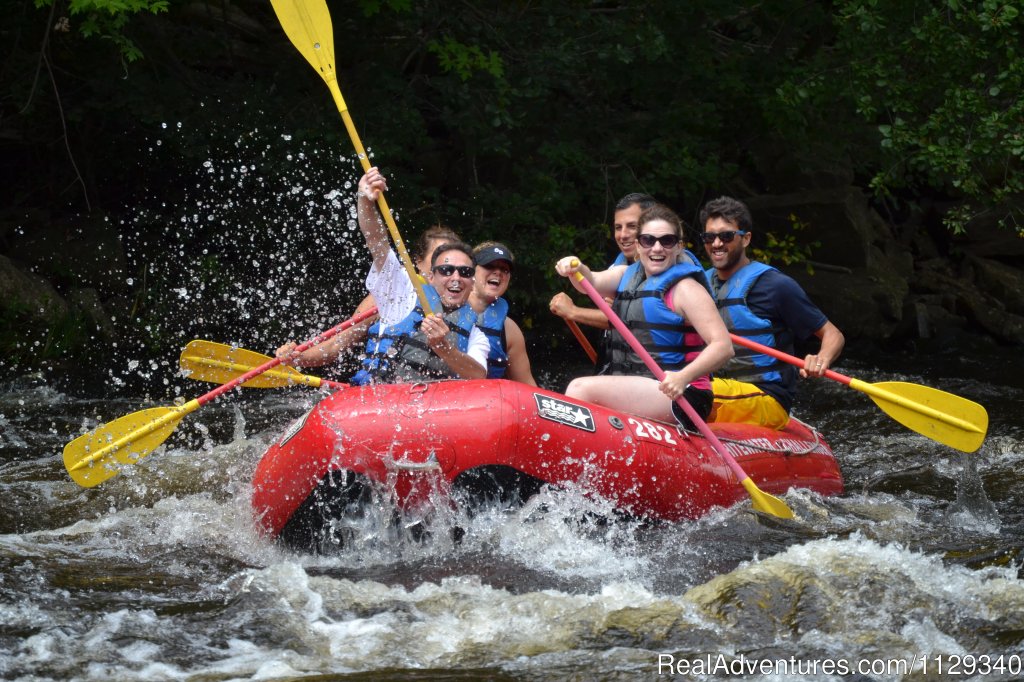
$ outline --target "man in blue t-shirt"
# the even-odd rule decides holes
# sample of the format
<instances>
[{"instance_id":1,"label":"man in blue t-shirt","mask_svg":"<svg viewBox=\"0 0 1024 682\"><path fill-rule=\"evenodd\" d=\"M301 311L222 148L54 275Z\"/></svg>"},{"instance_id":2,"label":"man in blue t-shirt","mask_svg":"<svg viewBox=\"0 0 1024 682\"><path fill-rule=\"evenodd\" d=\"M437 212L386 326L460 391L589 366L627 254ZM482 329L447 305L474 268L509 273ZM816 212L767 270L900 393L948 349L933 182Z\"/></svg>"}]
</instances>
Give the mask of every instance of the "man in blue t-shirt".
<instances>
[{"instance_id":1,"label":"man in blue t-shirt","mask_svg":"<svg viewBox=\"0 0 1024 682\"><path fill-rule=\"evenodd\" d=\"M768 265L750 260L745 251L752 238L752 217L746 205L730 197L720 197L707 203L701 211L702 240L712 265L706 272L720 312L730 332L789 354L794 353L794 343L815 336L820 339L820 351L806 356L801 370L763 354L736 345L736 356L715 374L712 387L715 397L712 420L722 422L747 422L779 429L786 427L795 394L797 376L821 377L839 355L845 343L844 336L810 300L801 287L791 278Z\"/></svg>"}]
</instances>

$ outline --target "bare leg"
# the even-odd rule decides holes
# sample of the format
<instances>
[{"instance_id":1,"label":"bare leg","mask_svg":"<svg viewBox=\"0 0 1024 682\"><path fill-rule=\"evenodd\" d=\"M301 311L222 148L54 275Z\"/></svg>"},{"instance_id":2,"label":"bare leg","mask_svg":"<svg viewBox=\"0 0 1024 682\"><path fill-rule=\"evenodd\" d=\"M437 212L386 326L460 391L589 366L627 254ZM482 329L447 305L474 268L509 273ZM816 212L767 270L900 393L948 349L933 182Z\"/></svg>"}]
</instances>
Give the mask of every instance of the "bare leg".
<instances>
[{"instance_id":1,"label":"bare leg","mask_svg":"<svg viewBox=\"0 0 1024 682\"><path fill-rule=\"evenodd\" d=\"M566 396L595 403L616 410L671 423L675 421L671 411L671 401L659 389L659 382L651 378L635 376L591 376L574 379L567 388Z\"/></svg>"}]
</instances>

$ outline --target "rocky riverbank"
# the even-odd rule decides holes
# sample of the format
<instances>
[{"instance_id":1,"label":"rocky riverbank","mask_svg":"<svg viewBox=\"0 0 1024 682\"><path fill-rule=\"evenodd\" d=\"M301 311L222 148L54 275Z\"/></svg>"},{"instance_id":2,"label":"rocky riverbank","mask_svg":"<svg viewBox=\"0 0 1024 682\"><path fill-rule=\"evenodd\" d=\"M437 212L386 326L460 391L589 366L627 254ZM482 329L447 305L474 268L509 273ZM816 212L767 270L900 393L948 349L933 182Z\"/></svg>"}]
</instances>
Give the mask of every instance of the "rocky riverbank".
<instances>
[{"instance_id":1,"label":"rocky riverbank","mask_svg":"<svg viewBox=\"0 0 1024 682\"><path fill-rule=\"evenodd\" d=\"M887 342L921 341L956 347L982 336L1001 344L1023 344L1024 336L1024 240L1011 231L994 225L978 225L967 235L953 236L940 224L937 216L918 216L899 224L890 223L871 207L864 192L855 186L763 197L750 200L756 226L778 226L794 215L806 226L802 239L817 242L808 263L783 268L797 279L848 338Z\"/></svg>"}]
</instances>

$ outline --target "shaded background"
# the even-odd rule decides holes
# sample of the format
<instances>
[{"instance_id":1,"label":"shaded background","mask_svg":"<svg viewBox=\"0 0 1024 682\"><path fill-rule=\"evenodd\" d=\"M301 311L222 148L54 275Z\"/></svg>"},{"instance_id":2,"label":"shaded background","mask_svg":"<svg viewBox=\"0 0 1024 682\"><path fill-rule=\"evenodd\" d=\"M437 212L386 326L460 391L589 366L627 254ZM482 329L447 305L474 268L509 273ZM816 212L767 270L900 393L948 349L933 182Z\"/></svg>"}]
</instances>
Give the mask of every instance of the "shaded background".
<instances>
[{"instance_id":1,"label":"shaded background","mask_svg":"<svg viewBox=\"0 0 1024 682\"><path fill-rule=\"evenodd\" d=\"M446 221L472 242L496 238L510 243L519 260L510 298L533 349L574 343L545 304L565 284L554 279L550 263L571 251L596 264L614 255L608 227L616 198L630 191L650 191L692 223L704 201L724 193L740 197L754 209L758 254L796 276L855 345L933 352L1024 343L1024 242L1021 238L1022 63L1017 3L905 3L877 8L872 2L503 2L451 3L330 2L339 82L364 143L391 178L391 202L407 243L429 224ZM198 335L271 348L284 336L308 336L346 318L361 295L366 252L348 220L349 200L360 169L325 85L284 36L268 2L250 2L111 3L5 1L0 128L0 346L5 364L18 367L74 363L115 349L146 357L169 355Z\"/></svg>"},{"instance_id":2,"label":"shaded background","mask_svg":"<svg viewBox=\"0 0 1024 682\"><path fill-rule=\"evenodd\" d=\"M749 659L904 658L971 653L1019 657L1024 630L1021 325L1020 158L1022 69L1017 2L481 2L330 2L341 86L364 141L391 178L391 202L407 242L435 219L450 222L470 240L503 237L518 251L512 294L540 383L555 388L590 368L561 322L547 314L552 260L572 249L595 263L613 253L607 225L618 195L650 190L692 221L703 200L728 192L751 203L759 229L754 244L799 279L850 338L840 369L865 381L899 380L939 387L987 405L993 424L980 452L964 456L904 429L858 394L834 382L806 382L794 412L822 429L842 463L848 494L826 500L796 489L786 495L801 520L788 525L758 518L744 504L687 524L606 523L611 504L573 490L547 491L523 509L476 515L458 547L441 531L425 542L395 528L369 528L365 548L338 556L298 558L253 533L249 477L264 448L321 396L303 389L237 392L184 420L166 446L99 489L83 490L69 481L58 454L69 438L117 416L206 390L176 373L177 352L193 336L269 350L284 336L307 336L351 314L367 255L346 213L358 166L326 88L282 34L268 2L117 2L138 13L109 12L109 0L42 3L0 0L0 493L0 678L9 679L295 678L306 674L325 679L638 679L666 651L680 658L720 652Z\"/></svg>"}]
</instances>

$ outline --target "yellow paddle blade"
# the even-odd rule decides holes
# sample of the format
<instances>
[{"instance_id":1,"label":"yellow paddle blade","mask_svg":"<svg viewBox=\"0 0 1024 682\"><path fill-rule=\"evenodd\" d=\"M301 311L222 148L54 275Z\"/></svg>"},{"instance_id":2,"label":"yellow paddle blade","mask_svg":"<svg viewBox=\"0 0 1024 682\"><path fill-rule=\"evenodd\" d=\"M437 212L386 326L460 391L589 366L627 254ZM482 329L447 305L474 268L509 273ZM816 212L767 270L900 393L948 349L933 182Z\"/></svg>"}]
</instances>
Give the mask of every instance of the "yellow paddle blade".
<instances>
[{"instance_id":1,"label":"yellow paddle blade","mask_svg":"<svg viewBox=\"0 0 1024 682\"><path fill-rule=\"evenodd\" d=\"M333 29L326 0L270 0L287 37L326 82L341 116L364 172L371 168L369 158L363 146L338 85L334 64ZM413 283L421 307L425 312L434 313L433 309L427 297L382 192L376 201L390 233L399 257Z\"/></svg>"},{"instance_id":2,"label":"yellow paddle blade","mask_svg":"<svg viewBox=\"0 0 1024 682\"><path fill-rule=\"evenodd\" d=\"M782 518L790 519L794 518L794 514L790 508L780 499L759 489L749 476L740 481L741 483L751 497L754 509L758 511Z\"/></svg>"},{"instance_id":3,"label":"yellow paddle blade","mask_svg":"<svg viewBox=\"0 0 1024 682\"><path fill-rule=\"evenodd\" d=\"M916 384L904 382L884 382L871 384L852 378L850 387L868 394L877 405L888 415L905 426L933 440L965 452L974 452L982 445L988 429L988 416L984 406L950 393Z\"/></svg>"},{"instance_id":4,"label":"yellow paddle blade","mask_svg":"<svg viewBox=\"0 0 1024 682\"><path fill-rule=\"evenodd\" d=\"M225 384L248 372L273 360L270 356L224 344L200 340L194 340L187 345L179 359L179 367L187 373L188 378L219 384ZM291 366L279 365L241 384L246 388L273 388L306 385L318 388L322 382L320 378L303 374Z\"/></svg>"},{"instance_id":5,"label":"yellow paddle blade","mask_svg":"<svg viewBox=\"0 0 1024 682\"><path fill-rule=\"evenodd\" d=\"M193 400L180 407L158 407L139 411L103 425L77 438L66 445L63 452L64 464L71 478L82 487L93 487L118 474L120 466L133 465L153 451L168 438L182 417L199 407L198 401Z\"/></svg>"},{"instance_id":6,"label":"yellow paddle blade","mask_svg":"<svg viewBox=\"0 0 1024 682\"><path fill-rule=\"evenodd\" d=\"M313 67L328 82L336 80L334 67L333 29L329 11L324 0L270 0L275 12L288 38Z\"/></svg>"}]
</instances>

